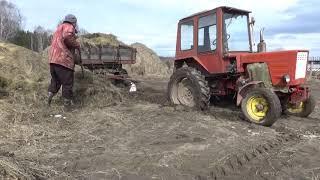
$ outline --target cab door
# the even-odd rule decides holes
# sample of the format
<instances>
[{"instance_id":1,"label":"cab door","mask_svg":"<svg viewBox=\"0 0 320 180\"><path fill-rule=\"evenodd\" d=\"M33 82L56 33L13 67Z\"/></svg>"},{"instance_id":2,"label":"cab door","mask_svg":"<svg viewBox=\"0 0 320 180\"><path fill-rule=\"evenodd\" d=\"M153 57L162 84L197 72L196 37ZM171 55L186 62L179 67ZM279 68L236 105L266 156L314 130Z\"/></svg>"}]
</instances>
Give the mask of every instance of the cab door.
<instances>
[{"instance_id":1,"label":"cab door","mask_svg":"<svg viewBox=\"0 0 320 180\"><path fill-rule=\"evenodd\" d=\"M219 57L220 57L218 51L218 44L219 40L218 35L217 14L214 12L209 13L211 14L207 14L198 18L197 29L197 51L199 60L207 70L210 74L223 73L224 71L222 68L222 62Z\"/></svg>"}]
</instances>

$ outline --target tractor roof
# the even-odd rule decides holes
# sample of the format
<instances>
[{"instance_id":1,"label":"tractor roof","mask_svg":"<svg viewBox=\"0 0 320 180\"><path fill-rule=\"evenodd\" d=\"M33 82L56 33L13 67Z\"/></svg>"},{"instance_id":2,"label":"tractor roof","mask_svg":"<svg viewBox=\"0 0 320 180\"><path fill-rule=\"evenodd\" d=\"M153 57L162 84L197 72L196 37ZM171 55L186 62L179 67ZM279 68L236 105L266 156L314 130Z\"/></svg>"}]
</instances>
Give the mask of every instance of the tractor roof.
<instances>
[{"instance_id":1,"label":"tractor roof","mask_svg":"<svg viewBox=\"0 0 320 180\"><path fill-rule=\"evenodd\" d=\"M198 16L202 14L204 14L211 11L216 11L218 9L228 10L231 11L245 13L251 13L251 11L244 10L231 7L226 6L222 6L211 10L207 10L197 13L194 14L189 16L182 19L181 18L181 22L183 20L189 19L193 17Z\"/></svg>"}]
</instances>

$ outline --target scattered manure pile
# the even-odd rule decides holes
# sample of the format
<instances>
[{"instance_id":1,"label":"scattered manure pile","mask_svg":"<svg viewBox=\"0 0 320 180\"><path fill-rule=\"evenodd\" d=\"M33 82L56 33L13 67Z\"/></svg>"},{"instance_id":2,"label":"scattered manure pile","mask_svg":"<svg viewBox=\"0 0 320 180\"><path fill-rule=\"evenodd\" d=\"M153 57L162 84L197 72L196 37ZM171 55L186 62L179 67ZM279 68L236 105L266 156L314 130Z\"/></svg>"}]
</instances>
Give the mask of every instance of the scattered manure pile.
<instances>
[{"instance_id":1,"label":"scattered manure pile","mask_svg":"<svg viewBox=\"0 0 320 180\"><path fill-rule=\"evenodd\" d=\"M137 49L137 59L136 64L130 65L126 65L125 67L128 71L129 73L145 77L169 77L172 73L169 66L168 66L166 62L162 61L156 53L152 50L143 44L139 43L135 43L131 45L131 46Z\"/></svg>"}]
</instances>

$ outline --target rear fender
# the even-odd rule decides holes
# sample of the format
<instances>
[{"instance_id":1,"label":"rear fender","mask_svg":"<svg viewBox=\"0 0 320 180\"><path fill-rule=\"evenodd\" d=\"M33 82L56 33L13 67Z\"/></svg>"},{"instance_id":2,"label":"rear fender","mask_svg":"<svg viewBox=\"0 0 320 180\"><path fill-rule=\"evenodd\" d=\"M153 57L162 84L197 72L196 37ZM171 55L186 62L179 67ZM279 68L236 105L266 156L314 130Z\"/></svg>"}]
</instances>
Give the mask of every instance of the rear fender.
<instances>
[{"instance_id":1,"label":"rear fender","mask_svg":"<svg viewBox=\"0 0 320 180\"><path fill-rule=\"evenodd\" d=\"M178 69L184 66L185 65L189 66L187 67L191 67L195 68L203 73L205 76L209 74L208 70L205 67L201 61L196 57L189 57L191 58L181 59L176 59L174 65L176 70L177 69Z\"/></svg>"},{"instance_id":2,"label":"rear fender","mask_svg":"<svg viewBox=\"0 0 320 180\"><path fill-rule=\"evenodd\" d=\"M253 88L258 85L265 86L264 82L262 81L251 81L240 88L237 94L237 106L241 106L240 105L242 101L245 97L250 89Z\"/></svg>"}]
</instances>

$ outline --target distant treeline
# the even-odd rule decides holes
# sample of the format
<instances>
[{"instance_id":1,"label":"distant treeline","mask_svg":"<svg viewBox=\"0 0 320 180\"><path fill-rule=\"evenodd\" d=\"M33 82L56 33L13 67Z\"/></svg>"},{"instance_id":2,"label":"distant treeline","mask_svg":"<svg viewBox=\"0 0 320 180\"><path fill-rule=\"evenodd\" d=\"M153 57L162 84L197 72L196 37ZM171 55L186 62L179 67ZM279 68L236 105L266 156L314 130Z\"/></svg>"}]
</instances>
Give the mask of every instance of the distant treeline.
<instances>
[{"instance_id":1,"label":"distant treeline","mask_svg":"<svg viewBox=\"0 0 320 180\"><path fill-rule=\"evenodd\" d=\"M47 48L49 45L50 47L52 33L50 31L44 30L45 29L41 27L37 27L34 32L27 31L23 30L19 30L13 37L7 40L7 41L20 46L30 49L34 51L40 52Z\"/></svg>"},{"instance_id":2,"label":"distant treeline","mask_svg":"<svg viewBox=\"0 0 320 180\"><path fill-rule=\"evenodd\" d=\"M23 21L24 19L21 13L19 8L13 3L6 0L0 0L0 40L10 42L27 48L39 52L43 50L49 46L52 32L40 26L36 27L33 32L23 30Z\"/></svg>"}]
</instances>

